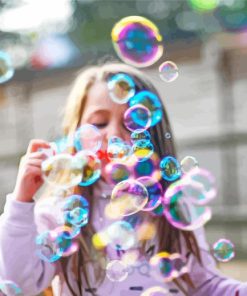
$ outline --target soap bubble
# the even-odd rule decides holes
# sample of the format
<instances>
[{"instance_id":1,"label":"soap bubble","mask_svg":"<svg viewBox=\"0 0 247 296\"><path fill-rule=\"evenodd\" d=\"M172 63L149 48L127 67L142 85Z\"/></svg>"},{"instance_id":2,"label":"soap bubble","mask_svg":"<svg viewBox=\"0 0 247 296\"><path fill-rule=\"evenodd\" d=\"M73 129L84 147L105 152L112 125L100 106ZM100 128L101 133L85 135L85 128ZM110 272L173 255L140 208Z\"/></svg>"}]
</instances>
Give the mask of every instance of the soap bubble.
<instances>
[{"instance_id":1,"label":"soap bubble","mask_svg":"<svg viewBox=\"0 0 247 296\"><path fill-rule=\"evenodd\" d=\"M235 250L234 252L235 247L233 243L231 241L221 238L223 239L219 239L213 246L213 254L216 259L221 262L227 262L231 260L235 255Z\"/></svg>"},{"instance_id":2,"label":"soap bubble","mask_svg":"<svg viewBox=\"0 0 247 296\"><path fill-rule=\"evenodd\" d=\"M146 130L140 129L136 129L138 130L134 130L131 134L131 141L133 144L137 141L139 140L143 140L150 141L151 140L151 136L149 132Z\"/></svg>"},{"instance_id":3,"label":"soap bubble","mask_svg":"<svg viewBox=\"0 0 247 296\"><path fill-rule=\"evenodd\" d=\"M199 166L199 164L195 157L191 156L187 156L183 158L180 163L181 169L183 173L187 173L188 172L194 168Z\"/></svg>"},{"instance_id":4,"label":"soap bubble","mask_svg":"<svg viewBox=\"0 0 247 296\"><path fill-rule=\"evenodd\" d=\"M14 74L14 70L10 56L6 53L6 52L0 51L0 84L6 82L12 78Z\"/></svg>"},{"instance_id":5,"label":"soap bubble","mask_svg":"<svg viewBox=\"0 0 247 296\"><path fill-rule=\"evenodd\" d=\"M137 16L130 16L122 19L113 27L111 35L112 39L113 45L119 57L125 62L137 67L145 67L149 66L153 64L162 56L163 52L162 37L159 32L158 28L149 20L143 17Z\"/></svg>"},{"instance_id":6,"label":"soap bubble","mask_svg":"<svg viewBox=\"0 0 247 296\"><path fill-rule=\"evenodd\" d=\"M129 178L131 174L130 168L126 165L123 163L117 163L113 162L115 163L109 163L105 166L105 170L106 176L108 183L116 185L114 184L116 184Z\"/></svg>"},{"instance_id":7,"label":"soap bubble","mask_svg":"<svg viewBox=\"0 0 247 296\"><path fill-rule=\"evenodd\" d=\"M129 103L130 107L132 107L136 105L142 105L146 107L151 113L151 126L155 126L162 118L163 114L162 107L159 97L155 94L149 91L145 90L138 92L135 96L130 99ZM136 127L137 130L140 127Z\"/></svg>"},{"instance_id":8,"label":"soap bubble","mask_svg":"<svg viewBox=\"0 0 247 296\"><path fill-rule=\"evenodd\" d=\"M132 147L132 152L134 156L135 156L138 161L144 161L149 158L150 158L154 151L154 147L152 143L150 141L144 140L139 140L135 142Z\"/></svg>"},{"instance_id":9,"label":"soap bubble","mask_svg":"<svg viewBox=\"0 0 247 296\"><path fill-rule=\"evenodd\" d=\"M144 176L139 178L138 177L137 181L144 185L148 192L148 201L144 208L141 210L146 211L150 211L158 207L161 203L161 199L163 196L163 189L161 185L158 181L151 177L147 176Z\"/></svg>"},{"instance_id":10,"label":"soap bubble","mask_svg":"<svg viewBox=\"0 0 247 296\"><path fill-rule=\"evenodd\" d=\"M130 223L126 221L117 221L109 225L105 231L105 233L107 237L108 245L110 245L113 249L118 250L127 250L135 246L137 242L137 239L135 231Z\"/></svg>"},{"instance_id":11,"label":"soap bubble","mask_svg":"<svg viewBox=\"0 0 247 296\"><path fill-rule=\"evenodd\" d=\"M152 276L155 278L159 281L164 282L169 282L185 273L189 271L186 265L185 259L183 259L181 255L177 253L170 254L166 252L160 252L151 257L149 262L152 268L151 271ZM180 260L180 264L178 264L178 260Z\"/></svg>"},{"instance_id":12,"label":"soap bubble","mask_svg":"<svg viewBox=\"0 0 247 296\"><path fill-rule=\"evenodd\" d=\"M78 251L79 247L79 244L75 241L72 240L73 235L72 234L73 228L63 225L64 226L60 226L55 229L54 230L57 236L56 238L57 254L58 254L64 257L72 255L74 252Z\"/></svg>"},{"instance_id":13,"label":"soap bubble","mask_svg":"<svg viewBox=\"0 0 247 296\"><path fill-rule=\"evenodd\" d=\"M89 209L89 205L87 200L83 197L79 195L72 195L68 197L67 197L64 205L63 206L63 210L65 222L66 222L78 227L82 227L86 225L88 223Z\"/></svg>"},{"instance_id":14,"label":"soap bubble","mask_svg":"<svg viewBox=\"0 0 247 296\"><path fill-rule=\"evenodd\" d=\"M86 150L88 150L92 152L97 152L100 148L102 144L102 136L99 130L94 125L88 124L82 124L76 131L74 137L74 145L77 151Z\"/></svg>"},{"instance_id":15,"label":"soap bubble","mask_svg":"<svg viewBox=\"0 0 247 296\"><path fill-rule=\"evenodd\" d=\"M174 181L181 177L181 170L180 165L176 158L175 158L171 156L166 156L161 160L160 165L161 172L162 178L166 180L167 181Z\"/></svg>"},{"instance_id":16,"label":"soap bubble","mask_svg":"<svg viewBox=\"0 0 247 296\"><path fill-rule=\"evenodd\" d=\"M127 103L131 97L135 96L135 85L134 81L129 75L121 73L120 73L111 77L108 82L108 86L110 98L116 103L121 104Z\"/></svg>"},{"instance_id":17,"label":"soap bubble","mask_svg":"<svg viewBox=\"0 0 247 296\"><path fill-rule=\"evenodd\" d=\"M119 216L126 216L131 215L143 209L146 204L148 201L148 192L146 188L139 182L131 179L120 182L114 188L112 192L111 199L111 204L113 205L115 210L118 211Z\"/></svg>"},{"instance_id":18,"label":"soap bubble","mask_svg":"<svg viewBox=\"0 0 247 296\"><path fill-rule=\"evenodd\" d=\"M48 183L53 186L65 189L78 185L81 182L83 174L82 174L85 163L81 160L68 154L58 154L43 161L41 167L44 179Z\"/></svg>"},{"instance_id":19,"label":"soap bubble","mask_svg":"<svg viewBox=\"0 0 247 296\"><path fill-rule=\"evenodd\" d=\"M215 178L214 177L208 170L197 167L195 167L188 172L185 177L189 180L190 179L202 185L205 191L205 194L208 201L212 200L216 197L217 193Z\"/></svg>"},{"instance_id":20,"label":"soap bubble","mask_svg":"<svg viewBox=\"0 0 247 296\"><path fill-rule=\"evenodd\" d=\"M161 79L166 82L171 82L177 79L178 75L178 69L176 64L170 61L167 61L163 63L159 66L159 74Z\"/></svg>"},{"instance_id":21,"label":"soap bubble","mask_svg":"<svg viewBox=\"0 0 247 296\"><path fill-rule=\"evenodd\" d=\"M109 262L106 267L106 274L107 278L114 282L121 282L125 280L128 276L128 269L126 265L120 260L113 260Z\"/></svg>"},{"instance_id":22,"label":"soap bubble","mask_svg":"<svg viewBox=\"0 0 247 296\"><path fill-rule=\"evenodd\" d=\"M0 295L7 296L14 296L19 295L23 296L24 295L21 289L17 284L12 281L8 280L1 280L0 283Z\"/></svg>"},{"instance_id":23,"label":"soap bubble","mask_svg":"<svg viewBox=\"0 0 247 296\"><path fill-rule=\"evenodd\" d=\"M168 290L162 287L158 286L154 286L152 287L151 287L147 289L143 292L142 292L140 296L165 296L163 295L167 296L171 296L171 295L168 291Z\"/></svg>"},{"instance_id":24,"label":"soap bubble","mask_svg":"<svg viewBox=\"0 0 247 296\"><path fill-rule=\"evenodd\" d=\"M45 231L36 237L36 244L38 248L36 251L37 254L39 258L47 262L54 262L61 258L62 254L63 253L59 253L57 249L58 247L56 240L58 235L57 234L55 231Z\"/></svg>"},{"instance_id":25,"label":"soap bubble","mask_svg":"<svg viewBox=\"0 0 247 296\"><path fill-rule=\"evenodd\" d=\"M176 182L169 186L164 195L163 203L164 207L164 214L169 222L175 227L183 230L192 231L203 226L207 222L210 220L212 215L211 210L208 206L205 206L208 201L203 186L200 184L187 179L183 179Z\"/></svg>"},{"instance_id":26,"label":"soap bubble","mask_svg":"<svg viewBox=\"0 0 247 296\"><path fill-rule=\"evenodd\" d=\"M151 123L151 114L149 110L144 106L140 104L137 104L127 109L124 114L124 124L127 129L131 131L133 131L137 129L142 129L144 130L149 128Z\"/></svg>"},{"instance_id":27,"label":"soap bubble","mask_svg":"<svg viewBox=\"0 0 247 296\"><path fill-rule=\"evenodd\" d=\"M114 136L115 137L111 137L108 142L107 153L108 159L110 159L112 161L123 161L127 159L130 155L131 150L131 146L119 138Z\"/></svg>"},{"instance_id":28,"label":"soap bubble","mask_svg":"<svg viewBox=\"0 0 247 296\"><path fill-rule=\"evenodd\" d=\"M83 150L83 151L78 152L75 156L78 160L84 163L83 170L83 174L79 184L81 186L88 186L92 184L98 180L101 174L101 162L94 153L87 150Z\"/></svg>"}]
</instances>

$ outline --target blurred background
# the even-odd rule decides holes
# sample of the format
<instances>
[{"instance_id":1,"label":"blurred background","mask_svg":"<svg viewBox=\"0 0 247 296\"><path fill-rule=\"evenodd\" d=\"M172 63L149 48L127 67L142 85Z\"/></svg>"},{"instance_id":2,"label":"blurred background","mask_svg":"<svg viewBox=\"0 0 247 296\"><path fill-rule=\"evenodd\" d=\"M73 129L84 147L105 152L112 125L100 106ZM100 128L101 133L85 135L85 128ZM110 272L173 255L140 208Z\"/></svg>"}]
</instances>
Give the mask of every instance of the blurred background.
<instances>
[{"instance_id":1,"label":"blurred background","mask_svg":"<svg viewBox=\"0 0 247 296\"><path fill-rule=\"evenodd\" d=\"M247 194L246 190L247 178L247 30L247 0L76 0L30 0L22 1L0 0L0 50L8 53L14 65L15 73L12 79L0 85L0 194L0 212L2 212L6 194L12 191L15 183L19 160L26 150L29 140L33 138L40 138L51 141L61 136L61 116L66 99L76 74L82 67L118 59L112 46L111 31L114 24L124 17L132 15L145 16L158 26L164 42L164 53L160 61L143 70L148 74L161 93L172 124L180 160L185 156L191 155L197 158L201 167L209 169L216 177L219 195L212 205L213 219L206 225L207 235L210 244L223 237L231 240L236 245L236 257L231 262L219 265L221 269L228 275L247 282ZM159 78L158 67L165 60L171 60L177 64L179 71L179 78L171 83L166 83Z\"/></svg>"}]
</instances>

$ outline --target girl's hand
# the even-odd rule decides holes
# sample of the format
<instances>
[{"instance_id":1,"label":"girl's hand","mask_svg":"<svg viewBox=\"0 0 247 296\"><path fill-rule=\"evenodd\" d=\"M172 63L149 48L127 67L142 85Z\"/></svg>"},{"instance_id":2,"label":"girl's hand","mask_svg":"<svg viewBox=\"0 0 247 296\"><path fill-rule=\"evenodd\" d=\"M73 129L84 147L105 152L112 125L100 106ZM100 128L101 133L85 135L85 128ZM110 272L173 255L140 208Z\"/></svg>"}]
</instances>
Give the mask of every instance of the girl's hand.
<instances>
[{"instance_id":1,"label":"girl's hand","mask_svg":"<svg viewBox=\"0 0 247 296\"><path fill-rule=\"evenodd\" d=\"M48 157L41 151L37 151L40 149L47 149L51 147L48 142L41 140L31 140L28 147L27 152L21 159L15 187L13 194L15 199L20 201L27 202L33 202L33 197L38 190L44 182L42 178L41 165L44 159Z\"/></svg>"}]
</instances>

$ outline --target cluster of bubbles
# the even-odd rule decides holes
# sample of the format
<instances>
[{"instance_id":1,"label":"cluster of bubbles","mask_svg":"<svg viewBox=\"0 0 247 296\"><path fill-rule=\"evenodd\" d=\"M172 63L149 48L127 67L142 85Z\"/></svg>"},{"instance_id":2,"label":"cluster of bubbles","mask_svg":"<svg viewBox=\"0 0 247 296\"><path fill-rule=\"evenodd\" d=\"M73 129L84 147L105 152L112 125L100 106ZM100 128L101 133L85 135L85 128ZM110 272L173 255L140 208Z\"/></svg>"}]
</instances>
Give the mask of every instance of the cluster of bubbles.
<instances>
[{"instance_id":1,"label":"cluster of bubbles","mask_svg":"<svg viewBox=\"0 0 247 296\"><path fill-rule=\"evenodd\" d=\"M124 125L130 132L130 138L128 142L116 136L110 138L104 151L102 149L102 138L101 133L95 126L88 124L81 125L74 133L51 144L52 152L42 164L42 170L45 181L57 189L61 189L69 192L75 186L87 187L95 183L100 177L104 168L104 178L113 187L104 209L104 216L113 222L101 229L92 236L92 243L95 249L100 250L109 248L124 255L116 260L109 261L105 267L106 275L109 280L117 282L123 281L140 265L139 255L133 252L138 246L142 242L154 239L157 234L155 224L142 220L142 216L148 214L155 216L165 216L169 223L180 230L193 231L206 223L211 217L211 210L208 203L216 197L215 182L213 176L206 170L200 168L197 159L189 155L179 161L172 155L165 155L162 159L155 153L151 135L152 128L160 122L163 116L162 105L156 93L146 90L136 91L134 79L127 75L121 73L109 77L108 86L111 100L119 104L128 104L124 116ZM62 217L62 224L56 228L42 233L36 237L37 255L46 262L54 262L65 256L69 256L78 251L81 229L89 223L89 204L87 199L77 194L68 194L61 205ZM150 262L146 262L151 275L159 281L170 281L188 272L186 260L179 254L172 254L161 252L151 257ZM168 142L172 135L167 131L163 140ZM169 184L168 188L164 193L162 183ZM152 295L151 290L143 292Z\"/></svg>"},{"instance_id":2,"label":"cluster of bubbles","mask_svg":"<svg viewBox=\"0 0 247 296\"><path fill-rule=\"evenodd\" d=\"M121 60L136 67L147 67L152 65L158 61L163 55L164 51L164 47L162 43L162 37L156 25L148 19L140 16L130 16L122 19L114 25L111 34L113 46L117 54ZM159 75L162 81L171 82L177 79L178 75L178 67L173 61L165 61L158 67ZM120 92L120 88L115 86L115 81L113 78L111 90L113 88L112 99L115 101L119 102L119 99L115 100L115 93L121 93L121 102L128 101L129 97L125 95L127 89L134 93L132 86L133 85L132 81L128 79L124 79L121 77L123 88Z\"/></svg>"},{"instance_id":3,"label":"cluster of bubbles","mask_svg":"<svg viewBox=\"0 0 247 296\"><path fill-rule=\"evenodd\" d=\"M221 262L227 262L234 258L235 256L235 247L233 243L229 240L223 238L214 243L213 248L213 254L216 259Z\"/></svg>"},{"instance_id":4,"label":"cluster of bubbles","mask_svg":"<svg viewBox=\"0 0 247 296\"><path fill-rule=\"evenodd\" d=\"M188 273L188 269L185 258L183 258L181 254L177 253L169 254L171 253L164 252L160 252L151 257L149 262L152 268L151 271L152 276L156 279L161 282L168 282L176 278L177 278L183 274Z\"/></svg>"},{"instance_id":5,"label":"cluster of bubbles","mask_svg":"<svg viewBox=\"0 0 247 296\"><path fill-rule=\"evenodd\" d=\"M20 296L24 296L24 295L21 289L17 284L12 281L8 280L2 280L4 281L0 281L0 295L5 296L15 296L19 295Z\"/></svg>"}]
</instances>

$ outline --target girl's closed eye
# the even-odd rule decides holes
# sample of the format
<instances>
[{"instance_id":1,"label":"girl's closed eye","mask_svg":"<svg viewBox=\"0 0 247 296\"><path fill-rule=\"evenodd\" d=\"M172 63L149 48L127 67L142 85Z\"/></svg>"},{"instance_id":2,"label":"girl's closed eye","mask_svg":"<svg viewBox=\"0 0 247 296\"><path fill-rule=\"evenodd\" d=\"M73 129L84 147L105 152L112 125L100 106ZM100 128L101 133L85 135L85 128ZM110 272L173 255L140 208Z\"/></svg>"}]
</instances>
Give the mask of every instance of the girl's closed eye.
<instances>
[{"instance_id":1,"label":"girl's closed eye","mask_svg":"<svg viewBox=\"0 0 247 296\"><path fill-rule=\"evenodd\" d=\"M93 125L100 129L103 128L105 128L108 124L108 122L102 122L98 123L92 123Z\"/></svg>"}]
</instances>

